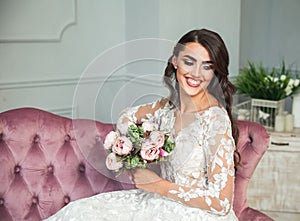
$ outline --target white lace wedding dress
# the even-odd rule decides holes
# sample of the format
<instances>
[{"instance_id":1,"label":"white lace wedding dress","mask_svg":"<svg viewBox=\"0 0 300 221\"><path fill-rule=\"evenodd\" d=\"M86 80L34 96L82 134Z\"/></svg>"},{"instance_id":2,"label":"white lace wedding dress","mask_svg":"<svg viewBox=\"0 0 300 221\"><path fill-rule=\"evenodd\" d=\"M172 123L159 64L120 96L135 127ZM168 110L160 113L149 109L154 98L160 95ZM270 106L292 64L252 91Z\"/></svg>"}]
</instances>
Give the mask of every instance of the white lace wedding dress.
<instances>
[{"instance_id":1,"label":"white lace wedding dress","mask_svg":"<svg viewBox=\"0 0 300 221\"><path fill-rule=\"evenodd\" d=\"M79 220L84 220L131 221L135 220L144 221L156 221L160 220L169 221L196 221L200 220L205 221L216 221L220 220L233 221L237 221L230 200L225 197L228 183L228 178L234 176L233 153L235 148L231 133L231 125L225 109L218 107L212 107L202 113L195 114L195 121L184 128L175 136L174 121L175 123L175 112L167 103L164 107L157 110L151 114L146 115L147 120L154 121L160 125L160 130L169 131L173 137L175 144L175 149L170 157L168 162L162 163L161 168L163 178L177 184L179 188L169 191L169 193L177 196L182 202L156 194L147 192L140 190L128 190L105 193L72 202L50 217L48 221L60 220L64 221ZM127 109L123 114L118 124L119 131L122 131L122 120L126 117L135 122L135 113L138 111L139 107ZM201 209L189 206L184 203L193 200L200 201L208 209ZM212 206L218 204L217 208ZM210 176L213 170L214 175Z\"/></svg>"}]
</instances>

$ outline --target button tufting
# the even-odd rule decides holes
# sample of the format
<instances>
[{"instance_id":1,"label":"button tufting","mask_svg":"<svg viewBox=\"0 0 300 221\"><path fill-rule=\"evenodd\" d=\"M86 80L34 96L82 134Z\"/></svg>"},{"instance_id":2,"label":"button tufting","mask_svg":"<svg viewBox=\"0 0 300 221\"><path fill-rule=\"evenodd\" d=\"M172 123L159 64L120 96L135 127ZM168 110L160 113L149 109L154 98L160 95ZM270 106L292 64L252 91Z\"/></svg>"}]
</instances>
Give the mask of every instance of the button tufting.
<instances>
[{"instance_id":1,"label":"button tufting","mask_svg":"<svg viewBox=\"0 0 300 221\"><path fill-rule=\"evenodd\" d=\"M34 143L36 143L40 142L40 136L39 135L35 135L35 136L33 140Z\"/></svg>"},{"instance_id":2,"label":"button tufting","mask_svg":"<svg viewBox=\"0 0 300 221\"><path fill-rule=\"evenodd\" d=\"M2 198L0 198L0 207L4 205L4 199Z\"/></svg>"},{"instance_id":3,"label":"button tufting","mask_svg":"<svg viewBox=\"0 0 300 221\"><path fill-rule=\"evenodd\" d=\"M81 163L79 166L79 172L81 172L81 173L85 172L85 165Z\"/></svg>"},{"instance_id":4,"label":"button tufting","mask_svg":"<svg viewBox=\"0 0 300 221\"><path fill-rule=\"evenodd\" d=\"M65 138L65 142L70 142L71 138L71 136L70 135L66 135Z\"/></svg>"},{"instance_id":5,"label":"button tufting","mask_svg":"<svg viewBox=\"0 0 300 221\"><path fill-rule=\"evenodd\" d=\"M0 133L0 140L3 140L3 133Z\"/></svg>"},{"instance_id":6,"label":"button tufting","mask_svg":"<svg viewBox=\"0 0 300 221\"><path fill-rule=\"evenodd\" d=\"M102 141L101 136L100 135L96 135L96 142L98 142L98 143Z\"/></svg>"},{"instance_id":7,"label":"button tufting","mask_svg":"<svg viewBox=\"0 0 300 221\"><path fill-rule=\"evenodd\" d=\"M253 137L251 136L249 136L250 143L253 143Z\"/></svg>"},{"instance_id":8,"label":"button tufting","mask_svg":"<svg viewBox=\"0 0 300 221\"><path fill-rule=\"evenodd\" d=\"M38 203L38 199L35 195L32 199L32 204L36 205Z\"/></svg>"},{"instance_id":9,"label":"button tufting","mask_svg":"<svg viewBox=\"0 0 300 221\"><path fill-rule=\"evenodd\" d=\"M49 173L53 174L54 170L53 165L49 165L47 168L48 173Z\"/></svg>"},{"instance_id":10,"label":"button tufting","mask_svg":"<svg viewBox=\"0 0 300 221\"><path fill-rule=\"evenodd\" d=\"M64 200L65 204L68 204L70 201L70 197L68 196L64 196Z\"/></svg>"},{"instance_id":11,"label":"button tufting","mask_svg":"<svg viewBox=\"0 0 300 221\"><path fill-rule=\"evenodd\" d=\"M14 169L14 173L17 174L19 174L21 170L21 166L17 165L16 165Z\"/></svg>"}]
</instances>

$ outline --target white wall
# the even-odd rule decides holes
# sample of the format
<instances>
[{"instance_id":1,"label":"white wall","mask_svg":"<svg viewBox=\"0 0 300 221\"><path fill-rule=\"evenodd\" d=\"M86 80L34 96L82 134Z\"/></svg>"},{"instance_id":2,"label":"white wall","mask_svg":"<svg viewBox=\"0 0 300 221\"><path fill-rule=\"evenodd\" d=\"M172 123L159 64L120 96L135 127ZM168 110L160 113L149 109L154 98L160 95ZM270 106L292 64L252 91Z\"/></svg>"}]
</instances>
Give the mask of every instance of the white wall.
<instances>
[{"instance_id":1,"label":"white wall","mask_svg":"<svg viewBox=\"0 0 300 221\"><path fill-rule=\"evenodd\" d=\"M132 40L142 38L152 38L159 39L159 43L150 44L144 49L146 53L140 56L151 57L153 54L156 59L133 62L127 65L127 74L135 77L139 77L138 82L142 87L127 87L127 97L131 98L127 103L127 105L143 103L151 100L168 93L161 83L162 79L162 75L168 59L171 54L175 42L185 33L193 29L206 28L217 31L224 39L229 51L231 60L230 63L230 72L234 74L238 73L239 57L240 12L240 0L227 0L226 3L218 0L211 0L208 5L205 0L190 0L186 1L172 0L153 0L151 1L141 0L126 1L126 10L125 14L126 20L126 40ZM126 56L131 56L137 52L133 50L128 50ZM149 77L149 81L145 80Z\"/></svg>"},{"instance_id":2,"label":"white wall","mask_svg":"<svg viewBox=\"0 0 300 221\"><path fill-rule=\"evenodd\" d=\"M300 0L262 0L241 0L241 24L240 57L240 66L242 67L247 64L248 60L255 62L262 62L267 67L279 67L283 58L287 64L294 64L294 68L300 67L300 17L299 13L300 7Z\"/></svg>"},{"instance_id":3,"label":"white wall","mask_svg":"<svg viewBox=\"0 0 300 221\"><path fill-rule=\"evenodd\" d=\"M32 106L52 111L63 115L76 117L91 118L107 122L115 122L119 111L127 106L147 102L165 95L167 92L162 85L162 72L175 42L184 33L195 28L208 28L219 32L223 37L229 49L231 59L230 72L237 73L239 61L240 0L212 0L208 3L203 0L189 0L185 1L173 0L115 0L111 1L99 0L80 1L76 0L50 0L46 1L30 0L25 1L11 0L1 0L0 8L0 111L27 106ZM135 40L141 38L148 38L143 40Z\"/></svg>"},{"instance_id":4,"label":"white wall","mask_svg":"<svg viewBox=\"0 0 300 221\"><path fill-rule=\"evenodd\" d=\"M98 54L125 41L124 1L112 1L108 4L103 5L104 1L93 0L87 1L66 0L62 1L58 0L39 1L35 0L24 1L10 0L2 0L0 4L0 82L0 106L2 110L26 106L32 106L59 112L65 112L69 115L72 110L74 90L79 78L86 67Z\"/></svg>"},{"instance_id":5,"label":"white wall","mask_svg":"<svg viewBox=\"0 0 300 221\"><path fill-rule=\"evenodd\" d=\"M300 71L300 17L299 13L300 7L300 0L262 0L241 0L241 26L240 49L240 68L247 66L249 61L257 63L261 63L268 68L279 67L284 59L286 65L294 71ZM290 97L286 99L285 105L285 109L290 112L292 111L292 99Z\"/></svg>"},{"instance_id":6,"label":"white wall","mask_svg":"<svg viewBox=\"0 0 300 221\"><path fill-rule=\"evenodd\" d=\"M160 1L160 37L176 41L184 33L192 29L206 28L218 32L222 37L228 49L230 57L230 63L229 70L232 75L236 75L239 65L239 54L240 32L240 0L225 0L227 1L213 0L208 1L202 0L191 0L185 1L179 0Z\"/></svg>"}]
</instances>

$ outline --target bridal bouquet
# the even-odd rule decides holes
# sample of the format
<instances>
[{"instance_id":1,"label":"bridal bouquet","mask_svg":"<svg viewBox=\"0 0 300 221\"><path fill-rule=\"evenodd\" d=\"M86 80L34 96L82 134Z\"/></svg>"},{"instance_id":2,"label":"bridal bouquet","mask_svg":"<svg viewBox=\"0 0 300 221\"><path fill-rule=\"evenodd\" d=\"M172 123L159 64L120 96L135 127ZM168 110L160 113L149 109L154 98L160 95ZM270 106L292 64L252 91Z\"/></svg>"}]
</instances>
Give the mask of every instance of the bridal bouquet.
<instances>
[{"instance_id":1,"label":"bridal bouquet","mask_svg":"<svg viewBox=\"0 0 300 221\"><path fill-rule=\"evenodd\" d=\"M157 163L161 161L166 160L166 157L171 153L174 148L174 143L169 139L169 135L163 132L158 130L158 125L147 121L140 125L131 123L127 131L126 135L122 135L118 132L112 131L105 137L104 147L109 153L106 159L106 165L108 169L116 172L120 175L124 169L141 168L146 168L147 164L152 163Z\"/></svg>"}]
</instances>

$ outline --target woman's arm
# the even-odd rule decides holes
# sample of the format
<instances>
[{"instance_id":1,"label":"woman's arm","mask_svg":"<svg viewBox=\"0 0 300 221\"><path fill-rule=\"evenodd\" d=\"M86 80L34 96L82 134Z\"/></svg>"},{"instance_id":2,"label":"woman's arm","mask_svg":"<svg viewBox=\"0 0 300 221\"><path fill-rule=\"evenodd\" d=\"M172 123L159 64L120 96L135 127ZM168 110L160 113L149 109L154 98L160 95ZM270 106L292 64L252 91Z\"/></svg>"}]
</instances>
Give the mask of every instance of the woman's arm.
<instances>
[{"instance_id":1,"label":"woman's arm","mask_svg":"<svg viewBox=\"0 0 300 221\"><path fill-rule=\"evenodd\" d=\"M150 192L154 192L179 201L189 206L204 209L220 215L225 215L229 212L233 202L234 176L234 162L233 155L235 148L234 141L231 135L231 126L229 118L226 116L213 115L212 118L208 122L207 140L208 144L207 154L207 183L205 188L197 186L201 179L193 178L198 181L191 187L180 186L176 184L160 178L155 174L152 171L138 170L134 174L134 180L136 183L136 187Z\"/></svg>"},{"instance_id":2,"label":"woman's arm","mask_svg":"<svg viewBox=\"0 0 300 221\"><path fill-rule=\"evenodd\" d=\"M117 130L122 134L126 134L128 127L130 123L141 124L144 119L148 119L149 117L153 116L158 109L160 109L164 108L164 107L168 101L168 99L164 98L163 99L156 101L156 102L138 106L134 107L131 107L127 108L121 112L120 116L117 123Z\"/></svg>"}]
</instances>

